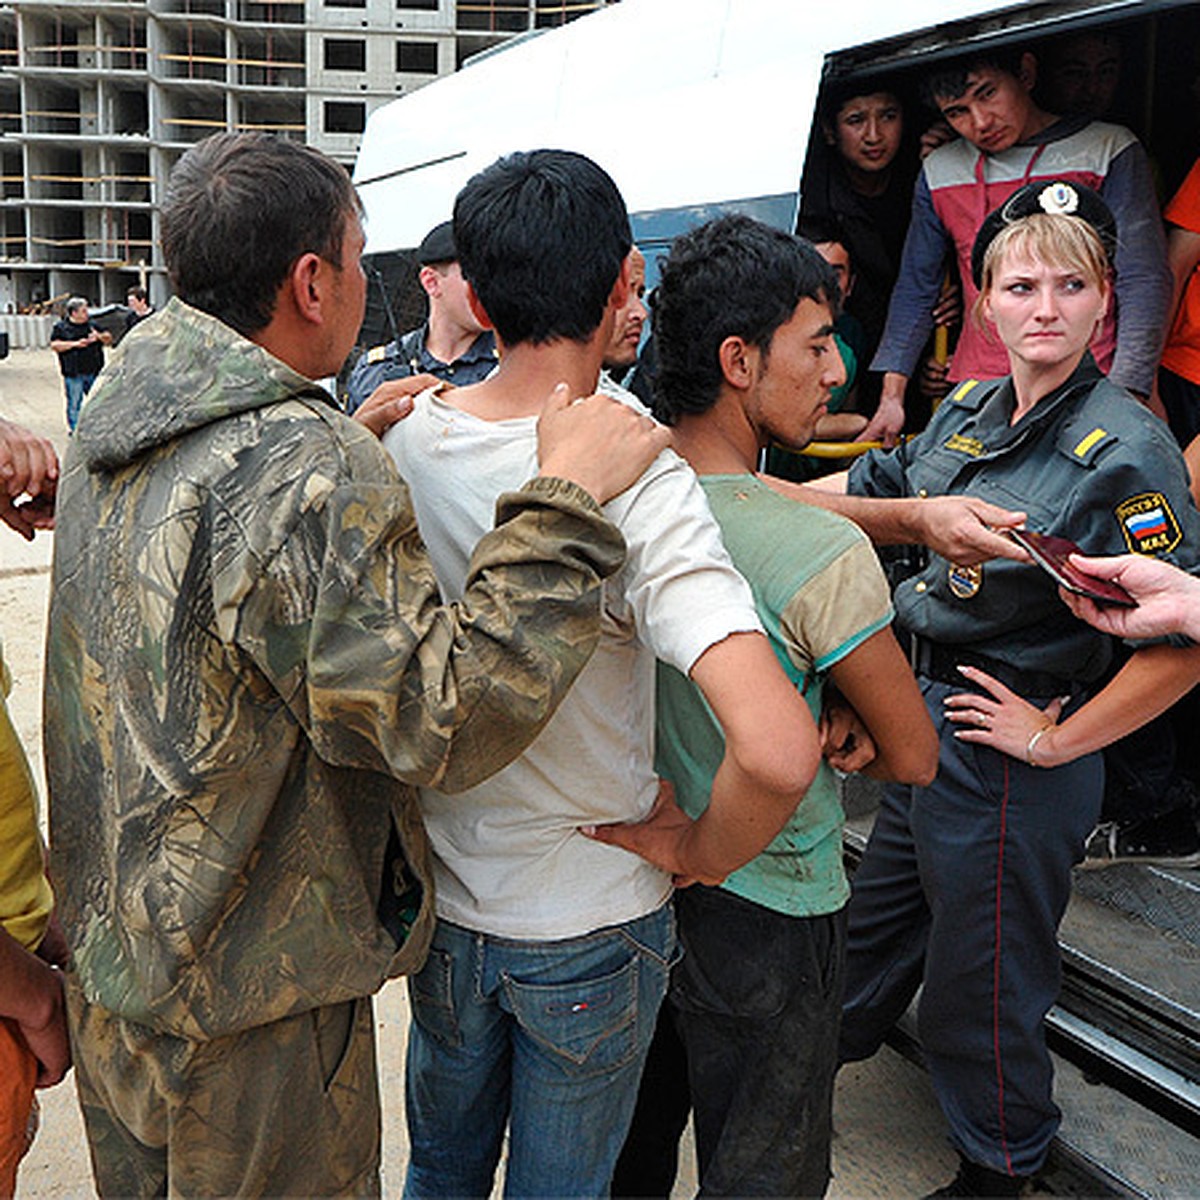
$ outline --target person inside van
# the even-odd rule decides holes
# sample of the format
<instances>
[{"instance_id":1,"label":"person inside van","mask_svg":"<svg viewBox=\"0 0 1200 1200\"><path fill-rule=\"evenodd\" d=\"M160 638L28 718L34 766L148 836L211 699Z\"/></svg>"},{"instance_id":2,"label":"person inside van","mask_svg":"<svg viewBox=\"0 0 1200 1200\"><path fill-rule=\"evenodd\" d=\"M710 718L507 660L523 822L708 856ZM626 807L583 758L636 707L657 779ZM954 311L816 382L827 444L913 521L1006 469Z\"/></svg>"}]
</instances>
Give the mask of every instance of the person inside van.
<instances>
[{"instance_id":1,"label":"person inside van","mask_svg":"<svg viewBox=\"0 0 1200 1200\"><path fill-rule=\"evenodd\" d=\"M889 297L895 283L908 224L916 155L904 152L905 112L899 94L885 87L871 91L860 82L824 88L817 111L824 152L810 155L802 192L801 220L836 220L842 228L846 247L855 265L856 279L853 296L847 296L847 308L862 324L871 355L884 329Z\"/></svg>"},{"instance_id":2,"label":"person inside van","mask_svg":"<svg viewBox=\"0 0 1200 1200\"><path fill-rule=\"evenodd\" d=\"M1165 243L1148 158L1130 130L1083 116L1060 117L1039 107L1032 96L1038 65L1031 52L983 49L930 72L922 81L922 93L959 136L924 158L914 195L898 280L891 297L885 329L871 369L884 374L879 406L862 438L894 442L905 422L904 393L930 331L948 251L954 249L967 311L974 307L978 292L971 279L970 252L983 218L1028 182L1057 178L1096 187L1116 217L1118 232L1114 307L1106 314L1092 346L1099 367L1121 386L1145 400L1153 385L1171 293ZM966 321L951 361L949 380L997 378L1007 373L1006 354L994 331Z\"/></svg>"},{"instance_id":3,"label":"person inside van","mask_svg":"<svg viewBox=\"0 0 1200 1200\"><path fill-rule=\"evenodd\" d=\"M1122 43L1115 32L1090 29L1056 38L1046 44L1041 57L1043 67L1039 95L1042 103L1051 111L1067 115L1080 115L1101 120L1111 115L1121 78L1122 64Z\"/></svg>"}]
</instances>

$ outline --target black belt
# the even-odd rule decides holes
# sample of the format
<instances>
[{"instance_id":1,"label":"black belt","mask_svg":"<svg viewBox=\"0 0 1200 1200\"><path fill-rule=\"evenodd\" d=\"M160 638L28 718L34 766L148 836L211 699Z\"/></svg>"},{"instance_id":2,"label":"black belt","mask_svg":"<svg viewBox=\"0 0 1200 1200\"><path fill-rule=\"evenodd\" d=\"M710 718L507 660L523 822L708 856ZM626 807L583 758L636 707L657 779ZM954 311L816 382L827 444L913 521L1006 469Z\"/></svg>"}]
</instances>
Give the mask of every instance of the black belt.
<instances>
[{"instance_id":1,"label":"black belt","mask_svg":"<svg viewBox=\"0 0 1200 1200\"><path fill-rule=\"evenodd\" d=\"M970 681L956 669L961 665L975 667L987 673L1021 696L1049 697L1074 695L1081 690L1081 685L1063 677L1044 672L1020 669L964 647L943 645L915 636L912 641L912 665L915 673L935 681L970 687Z\"/></svg>"}]
</instances>

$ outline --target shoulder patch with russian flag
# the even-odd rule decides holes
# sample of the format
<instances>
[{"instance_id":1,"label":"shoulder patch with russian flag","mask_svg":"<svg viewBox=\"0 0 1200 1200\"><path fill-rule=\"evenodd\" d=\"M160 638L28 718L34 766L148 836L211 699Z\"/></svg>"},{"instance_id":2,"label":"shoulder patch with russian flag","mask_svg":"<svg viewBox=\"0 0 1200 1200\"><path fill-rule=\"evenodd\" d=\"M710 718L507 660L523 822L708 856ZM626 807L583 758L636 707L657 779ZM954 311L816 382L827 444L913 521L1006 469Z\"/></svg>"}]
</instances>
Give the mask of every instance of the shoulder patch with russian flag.
<instances>
[{"instance_id":1,"label":"shoulder patch with russian flag","mask_svg":"<svg viewBox=\"0 0 1200 1200\"><path fill-rule=\"evenodd\" d=\"M1134 553L1155 554L1171 551L1182 539L1180 527L1165 496L1158 492L1149 492L1131 497L1120 504L1114 510L1129 550Z\"/></svg>"}]
</instances>

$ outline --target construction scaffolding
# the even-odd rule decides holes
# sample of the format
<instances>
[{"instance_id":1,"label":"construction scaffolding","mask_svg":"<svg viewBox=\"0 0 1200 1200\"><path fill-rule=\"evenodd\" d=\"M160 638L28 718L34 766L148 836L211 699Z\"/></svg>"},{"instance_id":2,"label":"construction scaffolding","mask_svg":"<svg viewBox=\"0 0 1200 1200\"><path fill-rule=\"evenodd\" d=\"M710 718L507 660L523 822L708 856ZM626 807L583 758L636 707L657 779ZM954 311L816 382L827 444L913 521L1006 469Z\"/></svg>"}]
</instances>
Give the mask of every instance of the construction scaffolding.
<instances>
[{"instance_id":1,"label":"construction scaffolding","mask_svg":"<svg viewBox=\"0 0 1200 1200\"><path fill-rule=\"evenodd\" d=\"M100 304L123 299L129 285L146 277L156 303L165 299L166 279L158 238L158 207L171 167L188 147L219 130L261 131L306 141L350 165L371 110L456 68L467 58L517 33L562 22L602 6L607 0L367 0L352 6L312 0L98 0L72 6L59 0L24 0L0 8L0 312L26 307L60 294L81 294Z\"/></svg>"}]
</instances>

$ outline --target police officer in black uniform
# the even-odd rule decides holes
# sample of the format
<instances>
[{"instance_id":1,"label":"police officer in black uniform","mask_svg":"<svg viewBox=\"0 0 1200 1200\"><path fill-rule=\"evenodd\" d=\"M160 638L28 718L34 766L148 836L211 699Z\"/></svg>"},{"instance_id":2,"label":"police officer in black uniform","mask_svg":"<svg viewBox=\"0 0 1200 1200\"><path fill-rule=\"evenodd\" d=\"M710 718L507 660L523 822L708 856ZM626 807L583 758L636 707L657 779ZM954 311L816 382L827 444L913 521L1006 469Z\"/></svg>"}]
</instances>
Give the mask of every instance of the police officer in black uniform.
<instances>
[{"instance_id":1,"label":"police officer in black uniform","mask_svg":"<svg viewBox=\"0 0 1200 1200\"><path fill-rule=\"evenodd\" d=\"M1075 618L1061 602L1056 582L1036 565L1000 559L966 568L934 555L923 570L897 587L897 619L915 637L914 665L942 743L938 777L928 788L890 786L854 884L841 1055L844 1062L872 1055L923 983L918 1015L923 1050L962 1165L957 1178L934 1195L1011 1196L1041 1165L1059 1123L1042 1021L1060 989L1057 929L1069 897L1072 870L1099 815L1104 780L1100 748L1168 706L1194 679L1199 651L1162 644L1138 649L1108 685L1098 686L1113 653L1109 638ZM1110 299L1114 218L1097 194L1077 184L1041 182L1021 188L983 223L974 248L973 265L983 310L1007 348L1013 375L996 382L962 382L908 447L865 455L850 471L848 491L874 497L968 494L1028 513L1028 529L1072 539L1093 555L1129 551L1163 557L1193 571L1200 562L1200 518L1191 502L1185 465L1167 426L1100 374L1086 346Z\"/></svg>"},{"instance_id":2,"label":"police officer in black uniform","mask_svg":"<svg viewBox=\"0 0 1200 1200\"><path fill-rule=\"evenodd\" d=\"M429 299L430 315L425 323L396 340L368 349L355 365L348 380L346 411L352 414L383 382L423 373L463 386L481 381L496 367L497 359L493 332L483 329L468 307L450 221L435 226L423 239L417 251L420 281Z\"/></svg>"}]
</instances>

